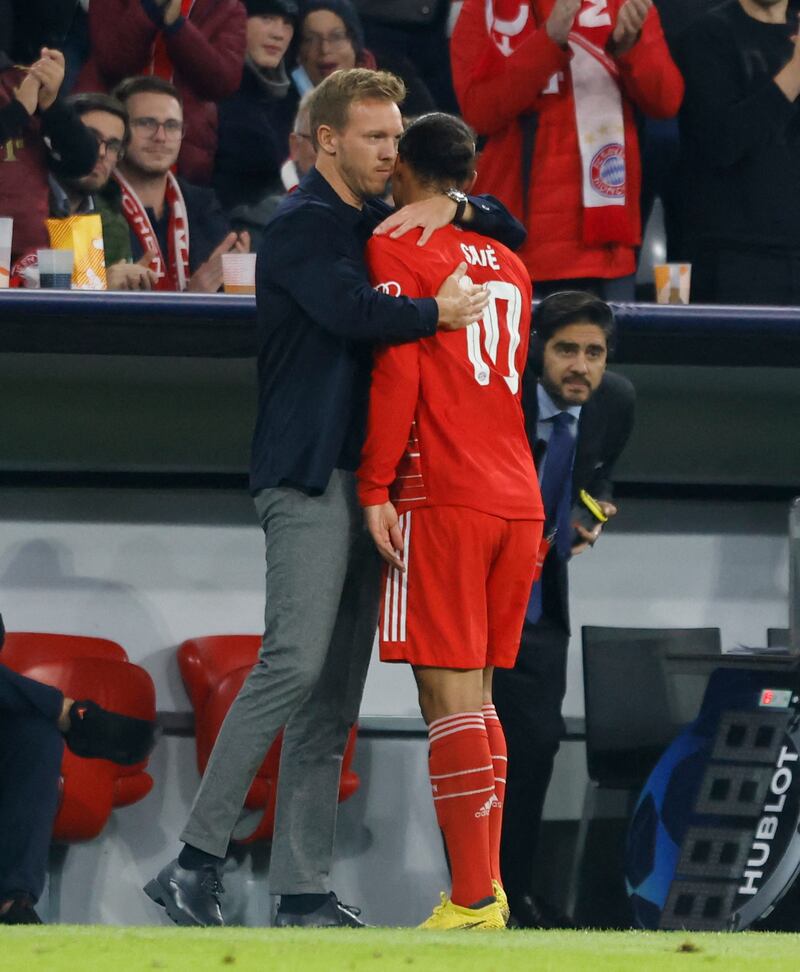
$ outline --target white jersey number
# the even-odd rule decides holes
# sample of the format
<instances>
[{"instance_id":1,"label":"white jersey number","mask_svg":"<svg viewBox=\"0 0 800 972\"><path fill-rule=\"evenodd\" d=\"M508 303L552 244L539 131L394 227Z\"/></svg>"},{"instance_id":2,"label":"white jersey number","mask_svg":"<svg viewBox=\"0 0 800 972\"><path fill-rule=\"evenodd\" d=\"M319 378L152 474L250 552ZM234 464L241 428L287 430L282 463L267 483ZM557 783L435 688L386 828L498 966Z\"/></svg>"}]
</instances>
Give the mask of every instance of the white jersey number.
<instances>
[{"instance_id":1,"label":"white jersey number","mask_svg":"<svg viewBox=\"0 0 800 972\"><path fill-rule=\"evenodd\" d=\"M519 375L514 358L520 342L520 323L522 312L522 296L518 288L512 283L503 281L490 281L487 285L491 300L483 313L481 321L471 325L466 329L468 356L473 368L475 380L481 385L489 385L491 373L483 353L497 366L498 350L501 344L501 325L498 303L505 304L504 324L508 332L507 373L502 374L512 394L517 394L519 387Z\"/></svg>"},{"instance_id":2,"label":"white jersey number","mask_svg":"<svg viewBox=\"0 0 800 972\"><path fill-rule=\"evenodd\" d=\"M588 0L588 2L581 10L578 16L578 22L580 26L588 28L607 26L611 25L611 18L607 9L607 0Z\"/></svg>"}]
</instances>

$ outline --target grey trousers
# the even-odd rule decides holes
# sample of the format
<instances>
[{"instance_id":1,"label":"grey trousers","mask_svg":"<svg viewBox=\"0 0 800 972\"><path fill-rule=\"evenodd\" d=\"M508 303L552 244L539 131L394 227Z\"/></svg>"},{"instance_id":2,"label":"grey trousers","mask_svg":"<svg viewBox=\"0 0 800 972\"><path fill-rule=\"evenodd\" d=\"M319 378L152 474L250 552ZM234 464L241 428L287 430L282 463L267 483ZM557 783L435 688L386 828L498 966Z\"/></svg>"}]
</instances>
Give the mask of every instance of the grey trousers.
<instances>
[{"instance_id":1,"label":"grey trousers","mask_svg":"<svg viewBox=\"0 0 800 972\"><path fill-rule=\"evenodd\" d=\"M349 731L357 717L377 623L380 576L379 558L363 522L356 495L354 474L335 469L325 494L313 498L291 488L269 488L256 495L255 504L265 533L267 558L265 632L259 657L223 722L181 840L223 858L252 780L276 734L284 727L269 887L276 894L327 892L332 858L342 758Z\"/></svg>"}]
</instances>

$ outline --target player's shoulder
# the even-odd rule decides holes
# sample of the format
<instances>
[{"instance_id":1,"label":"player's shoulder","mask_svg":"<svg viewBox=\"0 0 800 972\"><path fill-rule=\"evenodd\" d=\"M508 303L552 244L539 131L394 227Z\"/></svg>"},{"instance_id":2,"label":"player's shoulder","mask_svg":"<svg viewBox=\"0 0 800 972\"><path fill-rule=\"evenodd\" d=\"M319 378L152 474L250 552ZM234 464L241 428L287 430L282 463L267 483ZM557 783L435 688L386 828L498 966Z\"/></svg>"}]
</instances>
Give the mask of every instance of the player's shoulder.
<instances>
[{"instance_id":1,"label":"player's shoulder","mask_svg":"<svg viewBox=\"0 0 800 972\"><path fill-rule=\"evenodd\" d=\"M367 241L366 248L368 254L408 254L420 249L417 244L422 232L422 229L415 228L396 238L385 234L371 235Z\"/></svg>"},{"instance_id":2,"label":"player's shoulder","mask_svg":"<svg viewBox=\"0 0 800 972\"><path fill-rule=\"evenodd\" d=\"M458 238L459 248L463 257L469 265L484 267L488 269L502 270L509 274L517 277L522 281L529 281L529 273L519 256L503 244L494 239L477 233L468 229L462 229Z\"/></svg>"}]
</instances>

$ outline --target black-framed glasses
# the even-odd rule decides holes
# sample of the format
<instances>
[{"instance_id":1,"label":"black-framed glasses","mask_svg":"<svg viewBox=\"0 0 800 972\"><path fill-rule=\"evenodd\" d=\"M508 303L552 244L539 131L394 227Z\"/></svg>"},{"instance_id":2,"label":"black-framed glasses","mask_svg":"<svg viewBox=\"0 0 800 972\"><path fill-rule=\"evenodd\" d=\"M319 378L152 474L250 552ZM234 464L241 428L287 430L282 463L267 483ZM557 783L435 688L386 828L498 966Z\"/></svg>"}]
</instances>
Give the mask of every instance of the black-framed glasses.
<instances>
[{"instance_id":1,"label":"black-framed glasses","mask_svg":"<svg viewBox=\"0 0 800 972\"><path fill-rule=\"evenodd\" d=\"M111 155L120 156L124 147L124 140L117 138L105 138L97 129L89 128L96 140L99 149L104 149L106 154Z\"/></svg>"},{"instance_id":2,"label":"black-framed glasses","mask_svg":"<svg viewBox=\"0 0 800 972\"><path fill-rule=\"evenodd\" d=\"M159 130L163 128L166 140L176 140L182 137L185 132L185 126L183 122L176 119L168 119L162 122L153 117L145 116L130 119L131 126L139 130L146 136L150 138L154 138Z\"/></svg>"}]
</instances>

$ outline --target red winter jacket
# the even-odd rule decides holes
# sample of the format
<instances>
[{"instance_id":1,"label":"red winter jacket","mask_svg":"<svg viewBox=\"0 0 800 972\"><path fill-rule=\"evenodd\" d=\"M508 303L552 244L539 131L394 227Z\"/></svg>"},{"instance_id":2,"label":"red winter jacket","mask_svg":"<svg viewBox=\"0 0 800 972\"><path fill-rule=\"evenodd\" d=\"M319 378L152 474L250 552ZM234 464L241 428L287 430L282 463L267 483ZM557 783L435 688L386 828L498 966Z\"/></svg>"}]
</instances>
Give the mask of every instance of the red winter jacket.
<instances>
[{"instance_id":1,"label":"red winter jacket","mask_svg":"<svg viewBox=\"0 0 800 972\"><path fill-rule=\"evenodd\" d=\"M234 94L240 86L245 52L246 12L239 0L195 0L187 20L179 19L174 26L164 30L167 53L174 68L173 81L184 99L184 116L187 128L178 162L179 174L192 183L206 185L211 179L217 142L217 102ZM157 8L142 0L104 0L90 4L89 12L91 54L77 80L75 91L109 91L126 77L151 73L153 48L160 27L147 10L157 16Z\"/></svg>"},{"instance_id":2,"label":"red winter jacket","mask_svg":"<svg viewBox=\"0 0 800 972\"><path fill-rule=\"evenodd\" d=\"M514 52L504 57L487 29L487 0L465 0L450 43L455 91L465 120L488 139L479 161L475 192L495 194L530 231L519 253L535 281L582 277L616 278L635 272L634 247L620 244L583 244L582 172L569 67L571 53L551 41L544 26L556 0L533 0L525 25L506 41ZM633 106L652 117L669 118L677 113L683 94L683 81L669 54L656 9L650 9L639 40L628 53L616 59L621 73L626 146L627 180L626 205L640 237L639 201L641 170ZM535 112L538 119L528 192L528 213L523 214L523 125L519 118ZM623 0L584 0L584 7L608 9L614 23ZM506 18L506 31L516 30L524 19L526 4L520 1L518 17Z\"/></svg>"}]
</instances>

